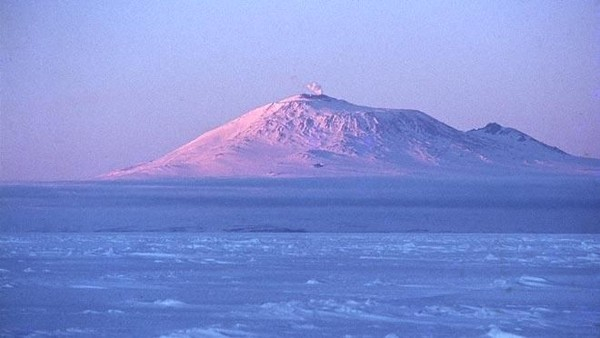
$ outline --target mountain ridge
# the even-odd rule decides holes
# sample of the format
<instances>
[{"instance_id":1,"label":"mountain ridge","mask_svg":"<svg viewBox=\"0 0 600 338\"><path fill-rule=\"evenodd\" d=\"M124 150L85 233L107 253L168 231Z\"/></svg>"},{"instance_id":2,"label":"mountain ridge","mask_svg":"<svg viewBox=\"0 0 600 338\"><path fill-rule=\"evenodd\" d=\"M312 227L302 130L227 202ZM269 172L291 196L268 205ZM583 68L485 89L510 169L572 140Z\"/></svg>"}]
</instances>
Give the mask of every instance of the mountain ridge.
<instances>
[{"instance_id":1,"label":"mountain ridge","mask_svg":"<svg viewBox=\"0 0 600 338\"><path fill-rule=\"evenodd\" d=\"M357 105L324 95L300 94L258 107L223 125L206 132L192 141L153 161L109 173L101 177L108 179L131 178L228 177L250 176L255 177L388 176L453 173L460 174L508 174L521 172L534 173L600 174L600 160L581 158L570 155L555 147L547 145L520 131L494 123L464 132L456 129L418 110L378 108Z\"/></svg>"}]
</instances>

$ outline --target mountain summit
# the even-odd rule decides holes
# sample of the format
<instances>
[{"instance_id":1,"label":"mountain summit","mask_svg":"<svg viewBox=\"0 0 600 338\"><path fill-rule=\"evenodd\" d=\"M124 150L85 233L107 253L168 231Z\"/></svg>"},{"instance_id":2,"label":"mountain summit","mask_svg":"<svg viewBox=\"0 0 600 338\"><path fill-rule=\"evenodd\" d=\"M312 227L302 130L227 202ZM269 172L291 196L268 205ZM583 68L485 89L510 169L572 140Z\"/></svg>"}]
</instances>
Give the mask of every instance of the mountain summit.
<instances>
[{"instance_id":1,"label":"mountain summit","mask_svg":"<svg viewBox=\"0 0 600 338\"><path fill-rule=\"evenodd\" d=\"M246 177L280 176L286 177L341 176L382 176L426 174L479 174L544 173L600 174L600 160L576 157L541 142L517 130L491 123L482 128L464 132L453 128L420 111L412 110L375 108L356 105L324 95L301 94L259 107L209 132L156 160L109 173L104 178Z\"/></svg>"}]
</instances>

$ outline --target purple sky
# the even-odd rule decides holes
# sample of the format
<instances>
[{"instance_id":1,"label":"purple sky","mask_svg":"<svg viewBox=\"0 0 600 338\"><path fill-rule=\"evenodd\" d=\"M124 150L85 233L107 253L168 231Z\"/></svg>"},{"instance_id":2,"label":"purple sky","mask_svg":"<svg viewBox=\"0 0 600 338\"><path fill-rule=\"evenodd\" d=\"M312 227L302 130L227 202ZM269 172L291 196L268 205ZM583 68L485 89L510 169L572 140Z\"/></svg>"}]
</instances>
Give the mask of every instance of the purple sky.
<instances>
[{"instance_id":1,"label":"purple sky","mask_svg":"<svg viewBox=\"0 0 600 338\"><path fill-rule=\"evenodd\" d=\"M0 0L0 180L53 180L89 178L115 169L154 159L256 106L306 91L305 84L317 80L326 94L359 104L382 107L418 109L458 129L469 130L493 121L518 129L544 142L574 154L600 158L600 2L596 1L322 1L88 1L28 1Z\"/></svg>"}]
</instances>

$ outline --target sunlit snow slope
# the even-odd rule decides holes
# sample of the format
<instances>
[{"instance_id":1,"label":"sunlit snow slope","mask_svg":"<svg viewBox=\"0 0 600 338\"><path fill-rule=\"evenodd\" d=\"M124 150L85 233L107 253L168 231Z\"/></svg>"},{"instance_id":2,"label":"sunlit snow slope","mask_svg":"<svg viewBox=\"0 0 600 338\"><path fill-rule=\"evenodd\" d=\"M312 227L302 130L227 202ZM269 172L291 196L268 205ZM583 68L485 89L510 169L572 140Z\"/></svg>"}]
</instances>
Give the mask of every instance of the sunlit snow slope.
<instances>
[{"instance_id":1,"label":"sunlit snow slope","mask_svg":"<svg viewBox=\"0 0 600 338\"><path fill-rule=\"evenodd\" d=\"M156 160L109 173L103 178L147 178L277 176L287 177L336 176L369 176L437 174L488 174L537 173L600 174L600 160L576 157L544 144L521 132L492 123L483 128L466 132L455 129L419 111L364 107L323 95L310 95L302 94L257 108L226 124L202 135L193 141Z\"/></svg>"}]
</instances>

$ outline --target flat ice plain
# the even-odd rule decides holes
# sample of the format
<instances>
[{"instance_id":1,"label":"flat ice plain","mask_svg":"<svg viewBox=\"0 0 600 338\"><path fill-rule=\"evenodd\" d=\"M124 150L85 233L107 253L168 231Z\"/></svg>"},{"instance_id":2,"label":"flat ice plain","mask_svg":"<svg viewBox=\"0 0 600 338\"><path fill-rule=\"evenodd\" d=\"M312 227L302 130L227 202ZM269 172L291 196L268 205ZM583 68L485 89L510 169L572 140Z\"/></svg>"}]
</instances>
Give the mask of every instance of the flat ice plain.
<instances>
[{"instance_id":1,"label":"flat ice plain","mask_svg":"<svg viewBox=\"0 0 600 338\"><path fill-rule=\"evenodd\" d=\"M322 337L600 337L600 185L596 179L551 178L464 180L217 180L186 182L114 182L10 184L0 186L0 336L51 337Z\"/></svg>"},{"instance_id":2,"label":"flat ice plain","mask_svg":"<svg viewBox=\"0 0 600 338\"><path fill-rule=\"evenodd\" d=\"M211 179L188 181L163 181L79 182L0 185L0 232L198 232L328 232L332 233L393 232L526 233L600 233L600 178L542 177L521 178L473 178L469 179L447 178L395 178L299 179Z\"/></svg>"}]
</instances>

